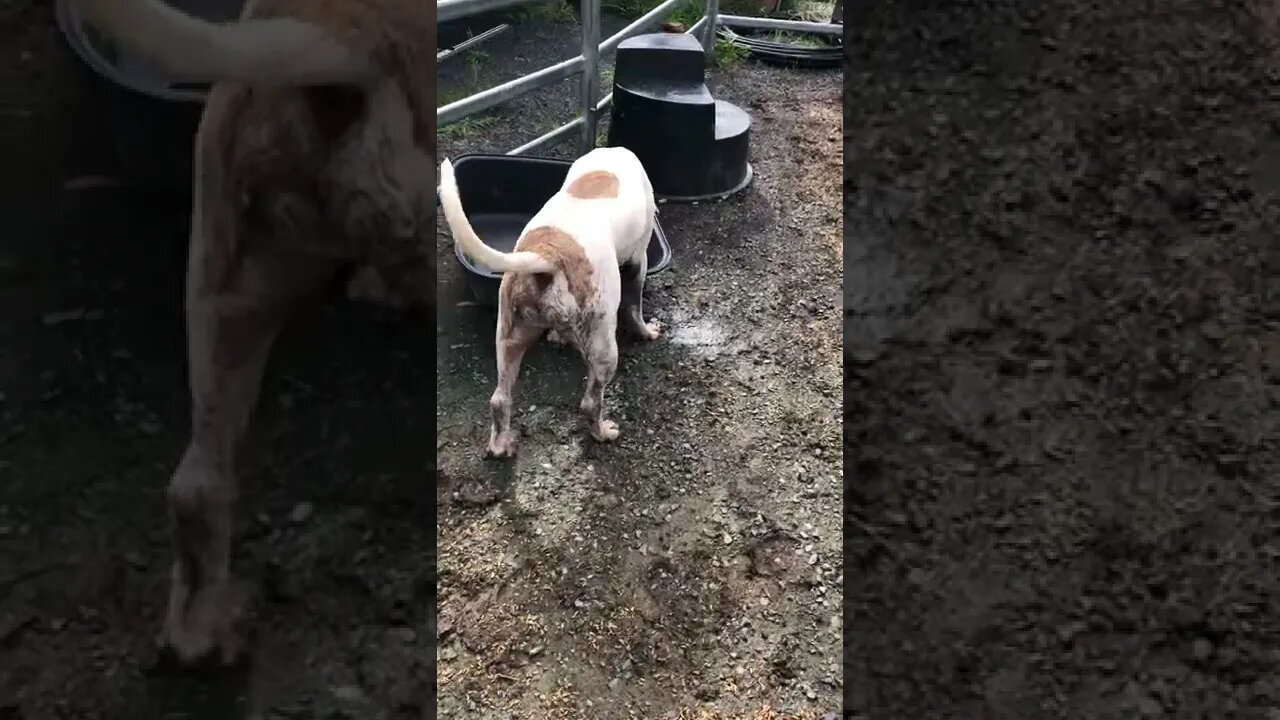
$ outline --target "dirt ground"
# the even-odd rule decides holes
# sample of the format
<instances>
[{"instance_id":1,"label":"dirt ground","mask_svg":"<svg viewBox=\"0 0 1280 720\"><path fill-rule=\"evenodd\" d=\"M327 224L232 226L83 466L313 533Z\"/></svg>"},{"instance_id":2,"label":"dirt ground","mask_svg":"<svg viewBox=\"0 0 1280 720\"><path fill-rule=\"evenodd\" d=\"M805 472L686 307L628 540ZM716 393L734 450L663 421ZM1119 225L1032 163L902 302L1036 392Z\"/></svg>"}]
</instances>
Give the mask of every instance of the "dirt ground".
<instances>
[{"instance_id":1,"label":"dirt ground","mask_svg":"<svg viewBox=\"0 0 1280 720\"><path fill-rule=\"evenodd\" d=\"M438 246L442 301L437 340L439 616L438 679L441 718L835 718L840 698L841 555L840 348L840 73L737 65L711 74L712 93L751 112L754 183L744 194L719 204L662 207L660 218L674 248L673 266L646 287L646 310L666 328L656 345L623 345L618 378L605 396L623 430L618 444L603 447L584 437L577 418L583 370L575 352L542 344L529 355L517 386L513 423L521 431L521 454L513 464L482 460L494 375L492 311L470 305L448 241ZM573 117L574 85L568 84L511 106L497 117L442 136L442 153L505 152ZM485 85L577 54L575 29L535 23L485 48L489 61L478 66L462 59L442 70L442 93L466 83L476 70Z\"/></svg>"},{"instance_id":2,"label":"dirt ground","mask_svg":"<svg viewBox=\"0 0 1280 720\"><path fill-rule=\"evenodd\" d=\"M1280 256L1276 239L1280 219L1279 6L1270 0L1168 0L1121 2L971 0L967 2L855 3L849 7L846 78L845 322L846 592L846 716L865 718L1280 718L1280 618L1276 564L1280 549Z\"/></svg>"},{"instance_id":3,"label":"dirt ground","mask_svg":"<svg viewBox=\"0 0 1280 720\"><path fill-rule=\"evenodd\" d=\"M181 305L186 245L186 209L154 198L139 199L88 178L110 173L100 109L53 26L49 2L0 3L0 133L4 149L0 178L0 395L0 717L28 720L138 718L426 718L432 716L434 567L428 482L432 458L427 444L434 398L428 326L336 301L301 318L279 345L240 474L244 490L235 564L262 591L256 664L248 671L200 681L152 673L152 641L163 606L168 555L163 490L188 438L187 399Z\"/></svg>"}]
</instances>

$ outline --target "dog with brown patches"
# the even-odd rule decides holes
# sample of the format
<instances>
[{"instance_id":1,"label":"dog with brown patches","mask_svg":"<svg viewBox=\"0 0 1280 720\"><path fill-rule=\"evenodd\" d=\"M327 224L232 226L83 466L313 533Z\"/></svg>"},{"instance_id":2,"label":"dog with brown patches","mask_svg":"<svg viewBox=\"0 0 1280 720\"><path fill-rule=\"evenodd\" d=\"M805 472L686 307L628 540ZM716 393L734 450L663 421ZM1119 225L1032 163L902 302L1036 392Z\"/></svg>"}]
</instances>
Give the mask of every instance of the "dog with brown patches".
<instances>
[{"instance_id":1,"label":"dog with brown patches","mask_svg":"<svg viewBox=\"0 0 1280 720\"><path fill-rule=\"evenodd\" d=\"M579 349L586 367L586 384L580 407L591 437L600 442L614 441L620 434L617 423L605 417L603 393L615 375L618 358L617 333L619 316L626 329L649 341L659 337L658 323L644 321L641 297L647 268L647 248L654 228L656 207L652 186L637 156L623 148L598 148L574 161L561 188L525 226L512 253L503 253L488 246L478 237L465 215L451 164L446 159L441 166L440 200L451 232L464 251L481 265L504 273L500 286L496 334L497 386L491 398L492 425L487 451L491 457L513 457L516 452L516 437L510 426L512 393L524 353L549 330Z\"/></svg>"},{"instance_id":2,"label":"dog with brown patches","mask_svg":"<svg viewBox=\"0 0 1280 720\"><path fill-rule=\"evenodd\" d=\"M436 4L419 0L249 0L240 21L218 25L189 16L158 0L79 0L86 19L109 37L187 80L212 82L195 143L194 195L186 287L186 315L192 415L192 439L170 483L168 492L174 550L168 609L159 641L185 663L212 656L231 663L245 647L244 592L230 574L232 504L238 493L233 460L257 397L268 353L283 323L300 303L321 293L345 267L363 264L434 312L435 62Z\"/></svg>"}]
</instances>

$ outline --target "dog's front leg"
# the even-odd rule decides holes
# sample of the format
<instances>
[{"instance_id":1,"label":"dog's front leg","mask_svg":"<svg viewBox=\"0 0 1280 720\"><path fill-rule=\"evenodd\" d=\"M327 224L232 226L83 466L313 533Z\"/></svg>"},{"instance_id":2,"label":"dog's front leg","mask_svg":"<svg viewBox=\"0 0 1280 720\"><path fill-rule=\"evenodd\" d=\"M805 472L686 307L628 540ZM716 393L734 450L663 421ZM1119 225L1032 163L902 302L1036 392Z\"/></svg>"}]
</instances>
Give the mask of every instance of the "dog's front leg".
<instances>
[{"instance_id":1,"label":"dog's front leg","mask_svg":"<svg viewBox=\"0 0 1280 720\"><path fill-rule=\"evenodd\" d=\"M589 432L594 439L601 442L610 442L617 439L620 433L617 423L604 417L604 391L615 375L618 361L618 348L616 334L616 317L607 316L587 334L581 348L586 370L586 383L580 407Z\"/></svg>"},{"instance_id":2,"label":"dog's front leg","mask_svg":"<svg viewBox=\"0 0 1280 720\"><path fill-rule=\"evenodd\" d=\"M649 341L656 340L660 334L660 327L657 321L645 322L643 314L643 291L647 270L647 255L642 254L638 262L624 265L620 268L621 278L621 294L620 313L622 323L632 334Z\"/></svg>"},{"instance_id":3,"label":"dog's front leg","mask_svg":"<svg viewBox=\"0 0 1280 720\"><path fill-rule=\"evenodd\" d=\"M260 255L240 258L216 288L210 286L208 245L226 240L218 237L192 238L187 314L192 411L192 439L170 483L169 500L175 557L172 568L169 606L160 644L174 651L181 662L190 663L217 651L223 663L235 661L244 648L243 622L247 596L233 581L230 571L232 506L238 491L234 473L234 452L256 402L267 357L280 328L299 301L327 285L338 268L336 262L323 258Z\"/></svg>"}]
</instances>

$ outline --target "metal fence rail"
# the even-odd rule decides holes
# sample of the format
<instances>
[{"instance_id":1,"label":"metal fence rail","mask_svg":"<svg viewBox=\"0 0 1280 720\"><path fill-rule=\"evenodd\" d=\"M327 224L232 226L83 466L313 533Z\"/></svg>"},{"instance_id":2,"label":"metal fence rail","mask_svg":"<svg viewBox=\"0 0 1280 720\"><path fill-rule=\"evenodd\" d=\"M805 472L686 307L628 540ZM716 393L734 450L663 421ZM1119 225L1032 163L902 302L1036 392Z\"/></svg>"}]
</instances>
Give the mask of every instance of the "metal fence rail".
<instances>
[{"instance_id":1,"label":"metal fence rail","mask_svg":"<svg viewBox=\"0 0 1280 720\"><path fill-rule=\"evenodd\" d=\"M577 131L581 130L580 153L586 153L595 146L599 116L612 103L612 92L599 100L599 58L615 50L622 41L646 31L692 0L666 0L607 39L600 41L601 0L581 0L582 52L577 56L535 72L474 94L436 109L438 126L451 124L509 101L536 89L548 86L580 73L580 112L577 118L507 153L511 155L524 154L560 141ZM842 33L842 26L808 22L791 21L718 14L718 0L707 0L705 14L686 32L698 37L709 58L714 58L716 29L721 25L830 34L836 35ZM437 0L438 22L445 22L528 3L534 0Z\"/></svg>"}]
</instances>

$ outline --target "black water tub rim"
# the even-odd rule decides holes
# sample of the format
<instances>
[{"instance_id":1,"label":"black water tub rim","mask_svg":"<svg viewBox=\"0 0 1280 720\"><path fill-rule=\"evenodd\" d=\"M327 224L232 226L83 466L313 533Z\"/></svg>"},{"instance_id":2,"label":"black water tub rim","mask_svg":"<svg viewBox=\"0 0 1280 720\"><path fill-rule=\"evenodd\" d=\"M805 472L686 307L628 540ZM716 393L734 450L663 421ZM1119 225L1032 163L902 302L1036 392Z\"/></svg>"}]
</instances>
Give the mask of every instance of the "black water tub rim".
<instances>
[{"instance_id":1,"label":"black water tub rim","mask_svg":"<svg viewBox=\"0 0 1280 720\"><path fill-rule=\"evenodd\" d=\"M207 89L201 89L154 85L140 82L119 70L117 66L106 59L98 46L91 41L76 2L72 0L57 0L55 9L56 21L65 39L80 60L96 73L113 83L136 93L169 101L203 103L207 95Z\"/></svg>"},{"instance_id":2,"label":"black water tub rim","mask_svg":"<svg viewBox=\"0 0 1280 720\"><path fill-rule=\"evenodd\" d=\"M698 195L683 196L679 195L657 195L656 200L659 205L670 203L675 204L696 204L704 202L712 203L726 200L730 197L746 189L754 181L754 169L749 161L746 166L746 171L742 180L728 190Z\"/></svg>"},{"instance_id":3,"label":"black water tub rim","mask_svg":"<svg viewBox=\"0 0 1280 720\"><path fill-rule=\"evenodd\" d=\"M541 162L547 162L569 166L573 162L557 158L522 155L518 156L490 153L468 153L449 159L455 166L465 159L535 160ZM646 275L654 275L666 269L672 260L672 253L669 242L659 220L655 219L654 234L657 238L662 252L659 262L647 268ZM504 273L492 271L477 265L465 254L459 242L452 242L455 257L465 270L480 277L492 280L501 279ZM440 207L440 197L437 189L437 207Z\"/></svg>"},{"instance_id":4,"label":"black water tub rim","mask_svg":"<svg viewBox=\"0 0 1280 720\"><path fill-rule=\"evenodd\" d=\"M462 249L460 243L454 242L453 247L455 258L468 272L483 278L493 280L500 280L505 273L492 271L486 268L481 267L472 262ZM646 270L646 276L654 275L666 269L670 264L672 257L672 253L664 231L659 224L655 223L654 234L658 240L661 251L661 258L658 263L648 266Z\"/></svg>"}]
</instances>

